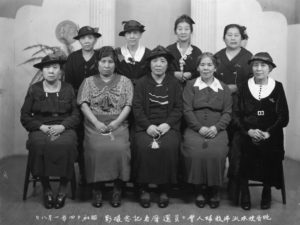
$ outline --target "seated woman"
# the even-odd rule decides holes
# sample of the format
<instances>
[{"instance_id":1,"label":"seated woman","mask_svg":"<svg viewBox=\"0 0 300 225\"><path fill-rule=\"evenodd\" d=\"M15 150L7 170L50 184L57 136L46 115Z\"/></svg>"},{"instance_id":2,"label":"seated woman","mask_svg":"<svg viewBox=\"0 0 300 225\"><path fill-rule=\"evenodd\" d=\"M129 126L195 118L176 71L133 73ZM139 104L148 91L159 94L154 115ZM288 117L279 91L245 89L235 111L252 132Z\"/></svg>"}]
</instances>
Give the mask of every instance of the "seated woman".
<instances>
[{"instance_id":1,"label":"seated woman","mask_svg":"<svg viewBox=\"0 0 300 225\"><path fill-rule=\"evenodd\" d=\"M185 178L186 182L195 185L197 197L195 202L198 207L203 208L207 202L211 208L218 208L220 199L219 189L222 184L226 158L228 151L228 139L226 129L231 119L232 103L232 99L229 87L214 77L217 65L214 56L210 53L204 53L199 57L198 64L198 70L201 76L191 81L188 81L183 93L184 109L184 116L188 126L184 133L184 140L181 152L183 156Z\"/></svg>"},{"instance_id":2,"label":"seated woman","mask_svg":"<svg viewBox=\"0 0 300 225\"><path fill-rule=\"evenodd\" d=\"M268 209L271 205L271 185L281 189L282 179L282 161L284 158L284 143L283 128L288 125L289 117L289 112L284 90L282 84L269 77L269 73L276 67L270 55L265 52L260 52L253 56L249 63L251 65L254 77L249 79L240 89L238 106L239 110L238 118L235 122L240 129L242 139L241 154L241 162L240 166L241 172L241 207L245 210L251 210L250 194L248 186L248 180L262 181L264 185L261 198L261 209Z\"/></svg>"},{"instance_id":3,"label":"seated woman","mask_svg":"<svg viewBox=\"0 0 300 225\"><path fill-rule=\"evenodd\" d=\"M93 194L93 201L92 203L94 207L101 207L102 203L102 194L101 190L104 182L113 181L114 185L111 203L112 207L119 207L121 204L121 194L123 181L129 181L130 167L130 161L131 157L130 148L128 126L126 119L131 109L133 93L133 87L131 81L127 78L114 72L117 58L116 54L113 48L109 46L105 46L99 50L98 59L98 64L99 74L85 79L81 85L78 93L77 102L80 106L85 118L84 121L85 133L83 146L85 150L84 154L86 169L86 178L88 183L92 184Z\"/></svg>"},{"instance_id":4,"label":"seated woman","mask_svg":"<svg viewBox=\"0 0 300 225\"><path fill-rule=\"evenodd\" d=\"M147 60L150 72L137 81L135 88L133 103L133 111L135 119L135 128L134 165L135 181L140 185L140 202L142 207L146 208L150 207L150 195L148 191L148 184L155 184L159 186L159 191L160 195L158 205L162 208L167 207L169 202L168 195L169 185L177 182L177 170L180 139L179 127L182 114L182 104L181 85L172 74L166 72L173 57L163 46L158 46L152 50Z\"/></svg>"},{"instance_id":5,"label":"seated woman","mask_svg":"<svg viewBox=\"0 0 300 225\"><path fill-rule=\"evenodd\" d=\"M27 142L27 147L29 151L29 161L32 175L40 177L44 194L44 205L47 209L54 208L60 208L64 206L66 195L68 181L72 178L74 166L74 162L77 156L77 137L74 129L79 123L79 112L77 108L75 95L72 86L67 83L60 81L61 71L62 64L66 61L57 53L45 56L40 63L33 65L42 71L43 81L38 82L30 86L21 110L21 123L29 133L29 138ZM49 182L49 176L57 176L61 178L58 193L55 199Z\"/></svg>"}]
</instances>

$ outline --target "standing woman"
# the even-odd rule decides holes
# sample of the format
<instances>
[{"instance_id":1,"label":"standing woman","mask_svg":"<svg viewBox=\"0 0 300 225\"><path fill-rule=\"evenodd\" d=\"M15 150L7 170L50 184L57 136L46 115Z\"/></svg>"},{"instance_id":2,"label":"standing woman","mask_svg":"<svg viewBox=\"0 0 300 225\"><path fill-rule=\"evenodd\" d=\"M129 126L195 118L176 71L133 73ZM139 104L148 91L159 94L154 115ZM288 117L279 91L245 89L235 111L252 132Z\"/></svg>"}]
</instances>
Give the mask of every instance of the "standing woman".
<instances>
[{"instance_id":1,"label":"standing woman","mask_svg":"<svg viewBox=\"0 0 300 225\"><path fill-rule=\"evenodd\" d=\"M242 180L241 189L241 207L245 210L249 210L251 206L250 194L248 186L248 180L254 180L263 182L263 187L261 199L261 209L267 209L271 207L271 187L281 188L282 180L282 161L284 158L284 143L283 128L287 126L289 119L289 112L284 90L282 84L269 76L270 72L276 67L270 55L265 52L259 52L249 62L252 68L254 77L249 79L240 89L239 98L239 112L237 124L240 129L242 139L241 154L242 152L241 163L241 176Z\"/></svg>"},{"instance_id":2,"label":"standing woman","mask_svg":"<svg viewBox=\"0 0 300 225\"><path fill-rule=\"evenodd\" d=\"M168 46L167 49L171 52L175 59L171 65L170 69L175 77L183 83L188 80L195 78L199 76L197 69L197 59L201 54L201 50L197 47L191 44L191 36L193 32L193 24L196 24L190 17L186 15L181 15L175 22L174 31L177 37L177 42Z\"/></svg>"},{"instance_id":3,"label":"standing woman","mask_svg":"<svg viewBox=\"0 0 300 225\"><path fill-rule=\"evenodd\" d=\"M124 36L126 44L120 48L117 48L116 51L118 55L118 59L117 64L118 72L123 75L130 79L135 85L135 81L143 75L144 75L144 70L146 59L150 55L150 50L144 46L140 45L140 40L145 29L143 28L146 27L137 21L133 20L123 21L122 24L124 24L123 31L119 32L119 36Z\"/></svg>"},{"instance_id":4,"label":"standing woman","mask_svg":"<svg viewBox=\"0 0 300 225\"><path fill-rule=\"evenodd\" d=\"M61 68L65 61L57 52L44 57L40 63L33 65L42 71L43 80L30 86L26 96L25 101L21 109L21 123L29 133L28 141L26 146L29 151L29 161L32 175L40 177L44 194L44 205L46 209L55 208L60 208L64 206L67 192L67 185L73 174L74 165L77 155L77 137L75 131L76 126L79 124L79 113L76 103L76 99L73 88L70 84L60 81L61 72ZM54 195L49 182L49 176L56 176L60 177L60 184L56 198L54 200Z\"/></svg>"},{"instance_id":5,"label":"standing woman","mask_svg":"<svg viewBox=\"0 0 300 225\"><path fill-rule=\"evenodd\" d=\"M187 82L183 93L184 109L184 116L188 126L184 133L184 140L181 153L182 152L184 164L185 181L194 185L196 190L196 200L195 202L198 207L203 208L208 203L211 208L216 208L219 206L220 198L219 190L222 185L226 158L228 151L228 139L226 129L231 119L232 103L231 93L228 87L213 76L217 67L217 62L212 53L203 53L199 58L198 65L198 69L200 73L200 77Z\"/></svg>"},{"instance_id":6,"label":"standing woman","mask_svg":"<svg viewBox=\"0 0 300 225\"><path fill-rule=\"evenodd\" d=\"M159 199L158 206L164 208L168 206L169 202L168 194L170 185L177 182L177 176L178 156L180 141L180 135L179 130L182 113L182 98L181 85L173 75L167 72L168 67L173 59L172 55L163 46L158 46L151 51L151 53L147 59L150 72L137 81L134 92L133 107L133 111L135 119L135 152L134 163L135 181L140 185L140 203L142 207L146 208L150 207L150 194L148 190L148 184L154 184L158 185L159 191Z\"/></svg>"},{"instance_id":7,"label":"standing woman","mask_svg":"<svg viewBox=\"0 0 300 225\"><path fill-rule=\"evenodd\" d=\"M100 48L98 57L99 61L98 64L99 74L85 79L79 89L77 101L84 115L84 121L85 133L83 146L85 150L84 154L86 169L86 178L88 183L92 184L93 194L93 206L97 207L101 207L102 203L102 190L104 182L114 181L114 185L111 203L112 207L119 207L121 203L122 186L124 182L129 180L130 168L130 161L131 155L129 145L129 138L128 125L126 119L131 109L133 93L133 89L131 81L127 78L114 72L115 68L117 57L113 48L109 46Z\"/></svg>"},{"instance_id":8,"label":"standing woman","mask_svg":"<svg viewBox=\"0 0 300 225\"><path fill-rule=\"evenodd\" d=\"M250 78L251 74L251 69L247 62L252 58L252 53L242 47L244 41L248 40L248 36L246 32L246 27L236 24L230 24L224 27L223 39L225 43L226 47L215 54L218 61L218 65L216 73L216 78L228 85L228 86L232 93L233 101L233 117L235 116L235 112L237 108L238 94L238 90L240 86ZM229 186L228 186L230 198L236 203L236 192L238 183L239 175L240 151L240 139L239 134L236 127L235 128L232 122L227 129L228 134L229 138L229 144L230 148L228 158L229 156L229 168L228 172L229 182Z\"/></svg>"}]
</instances>

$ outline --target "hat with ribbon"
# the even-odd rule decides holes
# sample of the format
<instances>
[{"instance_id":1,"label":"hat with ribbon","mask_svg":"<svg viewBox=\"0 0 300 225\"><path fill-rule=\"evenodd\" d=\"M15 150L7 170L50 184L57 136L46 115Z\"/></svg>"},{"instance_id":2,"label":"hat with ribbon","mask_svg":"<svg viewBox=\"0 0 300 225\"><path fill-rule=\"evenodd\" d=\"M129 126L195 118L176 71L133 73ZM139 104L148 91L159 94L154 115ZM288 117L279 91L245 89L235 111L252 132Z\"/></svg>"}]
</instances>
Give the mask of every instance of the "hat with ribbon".
<instances>
[{"instance_id":1,"label":"hat with ribbon","mask_svg":"<svg viewBox=\"0 0 300 225\"><path fill-rule=\"evenodd\" d=\"M49 54L42 58L41 62L33 65L35 68L42 69L44 66L52 64L56 64L57 63L61 65L65 63L66 61L66 57L62 54L58 52L53 53Z\"/></svg>"},{"instance_id":2,"label":"hat with ribbon","mask_svg":"<svg viewBox=\"0 0 300 225\"><path fill-rule=\"evenodd\" d=\"M248 64L250 64L255 61L262 61L268 64L269 65L270 65L274 68L277 66L274 63L272 58L269 53L265 52L260 52L256 54L248 61Z\"/></svg>"},{"instance_id":3,"label":"hat with ribbon","mask_svg":"<svg viewBox=\"0 0 300 225\"><path fill-rule=\"evenodd\" d=\"M86 35L93 35L97 38L101 37L102 35L99 33L98 32L99 28L93 28L89 26L85 26L81 28L80 28L78 32L77 36L74 37L74 39L78 40L82 37Z\"/></svg>"},{"instance_id":4,"label":"hat with ribbon","mask_svg":"<svg viewBox=\"0 0 300 225\"><path fill-rule=\"evenodd\" d=\"M128 32L134 31L138 31L142 33L145 31L145 26L143 25L137 21L133 20L128 20L130 21L123 21L122 24L124 25L123 29L124 30L119 33L119 36L125 36L125 33Z\"/></svg>"}]
</instances>

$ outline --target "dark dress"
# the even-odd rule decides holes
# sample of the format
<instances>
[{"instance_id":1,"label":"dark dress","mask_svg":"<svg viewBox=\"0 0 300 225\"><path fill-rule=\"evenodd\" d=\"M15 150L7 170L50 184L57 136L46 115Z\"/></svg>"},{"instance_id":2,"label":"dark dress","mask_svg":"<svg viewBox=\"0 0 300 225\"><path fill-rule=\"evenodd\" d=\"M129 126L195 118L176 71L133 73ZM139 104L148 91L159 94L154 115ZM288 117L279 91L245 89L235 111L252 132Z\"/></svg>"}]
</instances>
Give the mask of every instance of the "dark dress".
<instances>
[{"instance_id":1,"label":"dark dress","mask_svg":"<svg viewBox=\"0 0 300 225\"><path fill-rule=\"evenodd\" d=\"M180 121L182 114L182 94L179 82L170 74L166 74L165 78L161 84L157 84L152 77L150 73L137 81L134 94L133 103L133 111L136 123L135 126L135 133L134 162L135 181L139 183L164 184L177 182L177 173L178 159L180 140L180 132L179 134ZM166 122L172 128L158 140L160 147L156 149L151 148L151 144L154 139L145 132L150 125L159 125Z\"/></svg>"},{"instance_id":2,"label":"dark dress","mask_svg":"<svg viewBox=\"0 0 300 225\"><path fill-rule=\"evenodd\" d=\"M136 80L142 77L145 73L144 73L146 65L146 59L150 54L151 51L147 48L145 48L145 51L143 56L140 61L138 61L126 62L126 61L123 54L122 56L121 48L116 48L116 52L118 56L117 65L116 65L118 73L123 75L130 79L135 86L135 84Z\"/></svg>"},{"instance_id":3,"label":"dark dress","mask_svg":"<svg viewBox=\"0 0 300 225\"><path fill-rule=\"evenodd\" d=\"M82 54L82 50L80 49L70 54L65 65L65 82L66 82L70 83L73 87L75 91L76 95L80 86L84 79L90 76L95 75L99 73L98 69L98 65L97 52L95 51L93 56L87 61L84 58Z\"/></svg>"},{"instance_id":4,"label":"dark dress","mask_svg":"<svg viewBox=\"0 0 300 225\"><path fill-rule=\"evenodd\" d=\"M43 80L30 86L21 110L21 123L29 133L29 138L26 146L29 151L31 172L35 176L55 176L71 178L72 176L73 168L77 155L77 138L74 130L79 123L79 112L77 108L75 95L73 89L69 84L62 82L60 91L56 93L45 93L43 87ZM60 124L64 126L66 130L56 139L52 141L48 135L39 130L41 124L48 125Z\"/></svg>"},{"instance_id":5,"label":"dark dress","mask_svg":"<svg viewBox=\"0 0 300 225\"><path fill-rule=\"evenodd\" d=\"M197 61L198 57L202 54L201 50L197 47L191 44L192 50L191 54L187 55L185 59L184 60L185 64L183 68L183 72L191 72L192 76L191 79L193 79L199 76L199 72L197 70ZM171 52L175 59L171 65L169 70L172 72L179 71L180 71L180 65L179 61L182 57L180 52L177 47L177 42L173 44L172 44L167 47L167 49Z\"/></svg>"},{"instance_id":6,"label":"dark dress","mask_svg":"<svg viewBox=\"0 0 300 225\"><path fill-rule=\"evenodd\" d=\"M216 53L215 56L217 59L218 65L215 77L224 83L228 85L233 84L237 85L238 90L242 84L246 82L252 75L251 67L248 64L248 60L250 60L252 56L251 52L242 47L241 50L233 59L229 60L226 54L226 48L223 49ZM230 144L229 156L228 154L230 164L228 172L228 177L238 177L239 170L240 150L240 140L239 133L236 133L237 128L235 128L232 123L228 126L227 130L229 138L229 146ZM237 111L238 92L232 93L233 103L233 112ZM233 113L233 117L236 115Z\"/></svg>"},{"instance_id":7,"label":"dark dress","mask_svg":"<svg viewBox=\"0 0 300 225\"><path fill-rule=\"evenodd\" d=\"M217 92L210 87L206 87L201 89L194 84L201 78L188 81L183 94L184 106L184 116L188 125L184 133L184 139L181 152L183 157L185 181L194 184L205 184L209 186L221 186L223 181L226 157L228 152L228 139L226 129L231 119L232 102L231 93L227 86L216 79L212 85L218 84L220 87ZM215 126L218 132L215 138L210 139L206 139L199 134L199 129L204 126L206 127Z\"/></svg>"},{"instance_id":8,"label":"dark dress","mask_svg":"<svg viewBox=\"0 0 300 225\"><path fill-rule=\"evenodd\" d=\"M254 98L249 88L250 80L240 88L239 99L239 113L238 118L235 122L240 129L242 140L242 146L241 151L242 155L241 160L241 176L247 179L265 182L270 185L279 188L281 187L282 172L281 169L282 161L284 158L284 143L283 128L288 125L289 117L289 112L284 90L282 84L275 80L275 86L270 95L259 100ZM271 133L269 138L256 144L253 143L250 137L247 133L249 129L258 129Z\"/></svg>"}]
</instances>

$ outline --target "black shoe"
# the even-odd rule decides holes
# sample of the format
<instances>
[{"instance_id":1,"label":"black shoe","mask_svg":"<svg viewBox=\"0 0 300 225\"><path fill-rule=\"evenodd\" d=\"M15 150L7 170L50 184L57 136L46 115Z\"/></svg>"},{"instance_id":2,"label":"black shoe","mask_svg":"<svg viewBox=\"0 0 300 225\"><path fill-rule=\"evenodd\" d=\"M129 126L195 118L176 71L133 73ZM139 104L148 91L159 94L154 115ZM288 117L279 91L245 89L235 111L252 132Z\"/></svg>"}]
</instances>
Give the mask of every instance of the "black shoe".
<instances>
[{"instance_id":1,"label":"black shoe","mask_svg":"<svg viewBox=\"0 0 300 225\"><path fill-rule=\"evenodd\" d=\"M169 204L169 199L167 195L168 194L162 193L164 194L160 194L159 200L158 202L158 206L161 208L166 208Z\"/></svg>"},{"instance_id":2,"label":"black shoe","mask_svg":"<svg viewBox=\"0 0 300 225\"><path fill-rule=\"evenodd\" d=\"M250 210L251 208L250 192L248 186L247 187L243 187L241 191L241 208L245 210Z\"/></svg>"},{"instance_id":3,"label":"black shoe","mask_svg":"<svg viewBox=\"0 0 300 225\"><path fill-rule=\"evenodd\" d=\"M216 200L210 200L209 203L208 203L211 209L214 209L219 207L220 201Z\"/></svg>"},{"instance_id":4,"label":"black shoe","mask_svg":"<svg viewBox=\"0 0 300 225\"><path fill-rule=\"evenodd\" d=\"M53 194L52 192L49 192L45 193L43 197L44 205L46 209L50 209L54 207L54 199Z\"/></svg>"},{"instance_id":5,"label":"black shoe","mask_svg":"<svg viewBox=\"0 0 300 225\"><path fill-rule=\"evenodd\" d=\"M199 200L198 197L200 196L198 195L195 201L196 206L200 208L204 208L207 202L203 195L199 195L202 196L203 196L203 199Z\"/></svg>"},{"instance_id":6,"label":"black shoe","mask_svg":"<svg viewBox=\"0 0 300 225\"><path fill-rule=\"evenodd\" d=\"M65 193L59 193L56 197L54 208L57 209L64 207L65 203L66 195Z\"/></svg>"},{"instance_id":7,"label":"black shoe","mask_svg":"<svg viewBox=\"0 0 300 225\"><path fill-rule=\"evenodd\" d=\"M92 205L97 208L100 208L102 205L102 192L99 190L95 191L94 189L93 191L93 196Z\"/></svg>"},{"instance_id":8,"label":"black shoe","mask_svg":"<svg viewBox=\"0 0 300 225\"><path fill-rule=\"evenodd\" d=\"M262 209L269 209L271 206L271 188L269 187L264 187L262 193L261 206L260 204L261 208Z\"/></svg>"},{"instance_id":9,"label":"black shoe","mask_svg":"<svg viewBox=\"0 0 300 225\"><path fill-rule=\"evenodd\" d=\"M121 191L114 191L112 195L111 203L112 207L115 207L116 208L121 206Z\"/></svg>"},{"instance_id":10,"label":"black shoe","mask_svg":"<svg viewBox=\"0 0 300 225\"><path fill-rule=\"evenodd\" d=\"M151 204L150 201L150 193L144 190L141 190L140 193L140 205L144 208L149 208Z\"/></svg>"}]
</instances>

